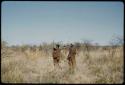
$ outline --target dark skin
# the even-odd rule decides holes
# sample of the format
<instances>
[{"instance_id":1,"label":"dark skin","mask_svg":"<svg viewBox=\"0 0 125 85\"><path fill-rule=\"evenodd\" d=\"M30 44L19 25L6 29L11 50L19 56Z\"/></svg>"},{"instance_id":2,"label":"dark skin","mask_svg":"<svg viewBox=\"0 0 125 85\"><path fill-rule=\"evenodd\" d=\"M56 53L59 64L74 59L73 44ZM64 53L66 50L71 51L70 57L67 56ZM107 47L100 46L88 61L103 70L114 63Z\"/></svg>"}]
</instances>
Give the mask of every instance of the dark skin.
<instances>
[{"instance_id":1,"label":"dark skin","mask_svg":"<svg viewBox=\"0 0 125 85\"><path fill-rule=\"evenodd\" d=\"M53 54L54 66L58 65L56 66L61 67L59 66L60 58L60 52L59 45L56 45L56 48L53 48L53 52L52 56Z\"/></svg>"},{"instance_id":2,"label":"dark skin","mask_svg":"<svg viewBox=\"0 0 125 85\"><path fill-rule=\"evenodd\" d=\"M71 72L73 69L73 72L76 66L76 59L75 58L76 54L76 50L72 44L69 49L68 59L67 57L68 61L68 62L70 69Z\"/></svg>"}]
</instances>

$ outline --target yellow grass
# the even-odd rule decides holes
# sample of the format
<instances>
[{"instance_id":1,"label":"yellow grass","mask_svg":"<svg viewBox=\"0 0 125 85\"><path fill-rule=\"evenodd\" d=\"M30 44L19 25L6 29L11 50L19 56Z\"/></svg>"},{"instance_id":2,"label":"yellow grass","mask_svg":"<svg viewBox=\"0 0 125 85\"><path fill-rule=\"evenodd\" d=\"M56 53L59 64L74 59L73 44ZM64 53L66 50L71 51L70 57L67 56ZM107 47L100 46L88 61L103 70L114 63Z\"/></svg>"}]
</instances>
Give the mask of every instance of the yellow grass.
<instances>
[{"instance_id":1,"label":"yellow grass","mask_svg":"<svg viewBox=\"0 0 125 85\"><path fill-rule=\"evenodd\" d=\"M97 83L95 84L102 83L106 83L110 84L115 83L123 83L123 50L118 48L116 53L115 56L111 57L109 55L108 51L99 50L91 51L90 50L90 55L88 59L86 56L84 50L81 50L76 56L76 60L77 66L74 73L73 74L69 73L68 66L68 61L66 60L67 56L67 54L65 54L62 52L63 57L61 62L60 65L62 68L62 70L58 68L54 68L53 63L52 55L50 54L52 53L51 51L48 53L47 54L43 51L38 51L33 52L29 50L27 50L24 52L13 51L10 55L9 53L9 57L6 57L2 56L1 59L1 79L3 83Z\"/></svg>"}]
</instances>

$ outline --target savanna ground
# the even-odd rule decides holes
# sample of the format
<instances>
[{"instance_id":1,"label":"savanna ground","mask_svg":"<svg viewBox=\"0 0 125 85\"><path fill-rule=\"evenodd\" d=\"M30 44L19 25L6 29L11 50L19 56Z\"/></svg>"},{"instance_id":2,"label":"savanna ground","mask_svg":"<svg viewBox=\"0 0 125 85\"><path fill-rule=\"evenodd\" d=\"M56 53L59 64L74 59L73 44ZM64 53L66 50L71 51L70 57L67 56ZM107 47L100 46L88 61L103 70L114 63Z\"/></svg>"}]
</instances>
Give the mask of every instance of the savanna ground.
<instances>
[{"instance_id":1,"label":"savanna ground","mask_svg":"<svg viewBox=\"0 0 125 85\"><path fill-rule=\"evenodd\" d=\"M111 48L106 47L104 50L103 47L96 48L87 50L82 47L77 51L76 60L76 64L77 66L74 73L69 73L68 61L67 60L68 50L66 50L62 49L62 56L61 60L60 65L62 68L62 70L58 68L54 68L52 54L52 49L37 49L33 50L29 49L22 50L22 48L21 47L15 48L4 46L1 49L1 79L3 83L85 83L97 83L95 84L102 83L108 83L106 84L113 83L123 83L123 62L124 64L123 57L123 48L122 46L114 48L109 47Z\"/></svg>"}]
</instances>

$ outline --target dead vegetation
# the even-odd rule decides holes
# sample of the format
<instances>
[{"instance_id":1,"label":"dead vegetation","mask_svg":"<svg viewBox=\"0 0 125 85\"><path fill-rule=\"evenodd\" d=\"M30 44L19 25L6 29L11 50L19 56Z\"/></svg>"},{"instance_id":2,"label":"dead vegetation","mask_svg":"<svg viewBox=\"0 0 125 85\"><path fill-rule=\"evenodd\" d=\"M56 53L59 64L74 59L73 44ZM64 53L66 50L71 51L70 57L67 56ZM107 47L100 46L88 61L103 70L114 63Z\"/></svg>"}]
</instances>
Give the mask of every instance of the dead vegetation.
<instances>
[{"instance_id":1,"label":"dead vegetation","mask_svg":"<svg viewBox=\"0 0 125 85\"><path fill-rule=\"evenodd\" d=\"M113 45L104 47L100 46L93 46L86 42L84 44L78 43L76 45L79 49L77 50L78 52L76 56L76 66L75 73L71 74L69 73L68 68L69 68L67 59L68 53L68 46L66 45L62 45L61 47L61 51L63 58L60 63L61 68L63 69L54 68L52 54L52 50L53 44L48 45L44 43L43 45L35 46L26 45L20 46L7 46L6 42L2 42L1 55L1 79L3 83L94 83L98 84L101 83L114 84L119 83L123 83L123 45L115 46L117 45L111 46Z\"/></svg>"}]
</instances>

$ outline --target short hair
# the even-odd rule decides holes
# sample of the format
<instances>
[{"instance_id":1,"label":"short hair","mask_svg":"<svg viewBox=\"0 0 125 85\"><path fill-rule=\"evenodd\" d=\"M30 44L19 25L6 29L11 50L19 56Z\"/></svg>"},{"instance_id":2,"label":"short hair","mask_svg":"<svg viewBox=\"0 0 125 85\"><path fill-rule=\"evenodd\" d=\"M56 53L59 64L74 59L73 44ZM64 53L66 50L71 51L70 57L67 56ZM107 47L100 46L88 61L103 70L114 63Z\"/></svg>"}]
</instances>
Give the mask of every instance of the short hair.
<instances>
[{"instance_id":1,"label":"short hair","mask_svg":"<svg viewBox=\"0 0 125 85\"><path fill-rule=\"evenodd\" d=\"M73 44L70 44L70 47L73 47Z\"/></svg>"},{"instance_id":2,"label":"short hair","mask_svg":"<svg viewBox=\"0 0 125 85\"><path fill-rule=\"evenodd\" d=\"M59 44L55 44L57 45L55 46L59 48L60 45Z\"/></svg>"}]
</instances>

